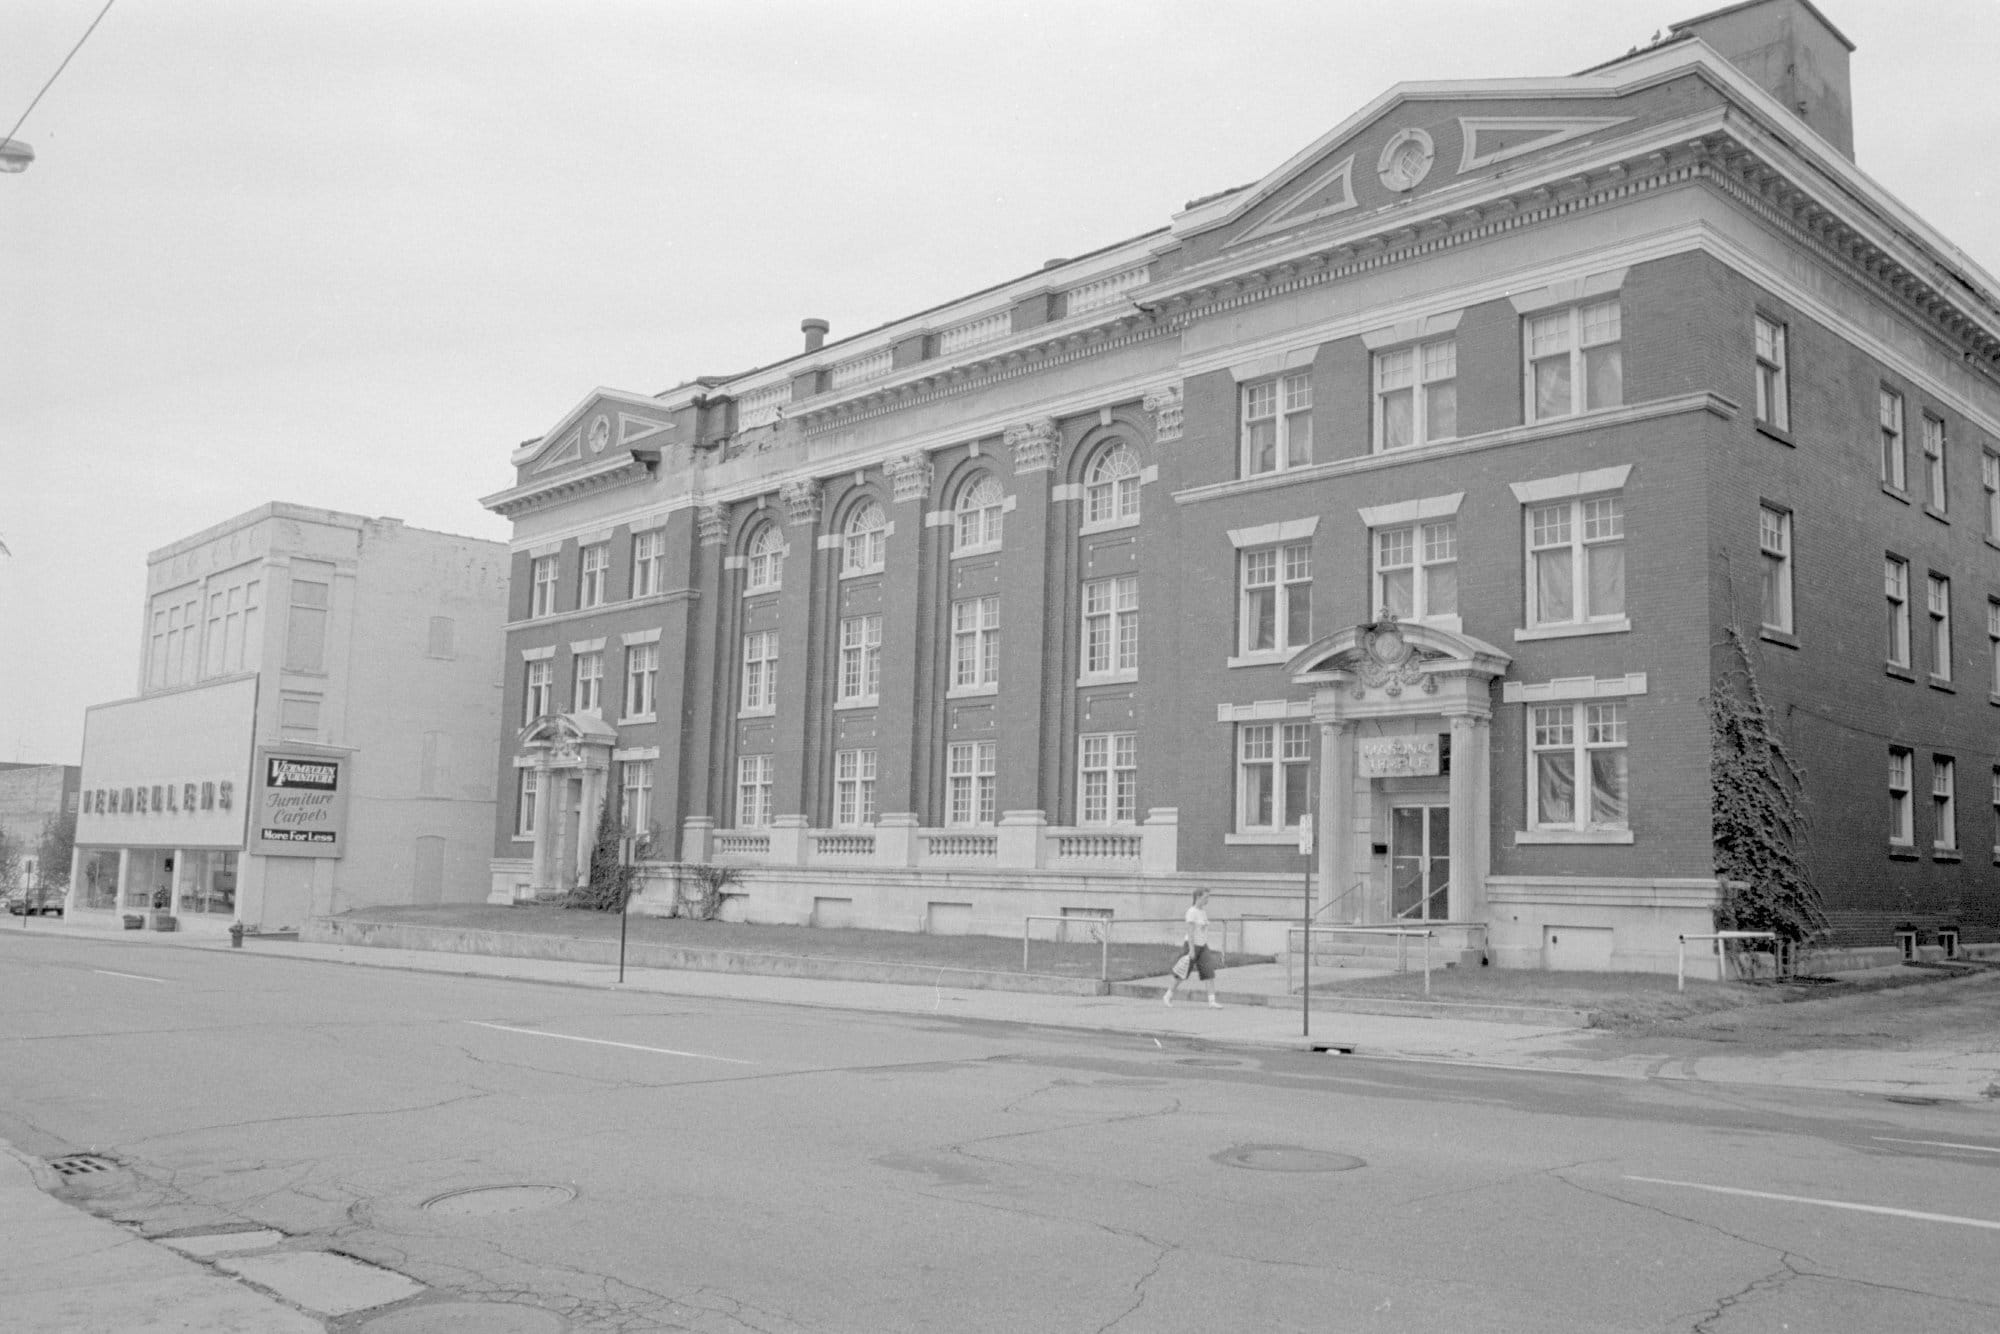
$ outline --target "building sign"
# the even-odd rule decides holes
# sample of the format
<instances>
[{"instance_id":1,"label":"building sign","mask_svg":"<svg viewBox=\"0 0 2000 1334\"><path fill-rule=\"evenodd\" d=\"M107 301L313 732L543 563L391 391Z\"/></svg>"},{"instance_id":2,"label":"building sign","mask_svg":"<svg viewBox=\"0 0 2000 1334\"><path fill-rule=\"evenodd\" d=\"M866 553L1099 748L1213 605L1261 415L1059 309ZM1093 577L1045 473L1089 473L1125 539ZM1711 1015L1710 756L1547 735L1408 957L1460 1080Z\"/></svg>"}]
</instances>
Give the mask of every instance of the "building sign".
<instances>
[{"instance_id":1,"label":"building sign","mask_svg":"<svg viewBox=\"0 0 2000 1334\"><path fill-rule=\"evenodd\" d=\"M259 750L257 772L257 797L247 850L275 856L338 857L344 854L350 757L308 753L287 748Z\"/></svg>"},{"instance_id":2,"label":"building sign","mask_svg":"<svg viewBox=\"0 0 2000 1334\"><path fill-rule=\"evenodd\" d=\"M1439 738L1431 733L1385 737L1363 738L1357 741L1358 774L1368 778L1431 776L1441 773Z\"/></svg>"},{"instance_id":3,"label":"building sign","mask_svg":"<svg viewBox=\"0 0 2000 1334\"><path fill-rule=\"evenodd\" d=\"M255 678L240 678L216 684L92 707L87 712L75 841L85 847L207 848L236 849L243 847L247 765L250 757L257 696Z\"/></svg>"}]
</instances>

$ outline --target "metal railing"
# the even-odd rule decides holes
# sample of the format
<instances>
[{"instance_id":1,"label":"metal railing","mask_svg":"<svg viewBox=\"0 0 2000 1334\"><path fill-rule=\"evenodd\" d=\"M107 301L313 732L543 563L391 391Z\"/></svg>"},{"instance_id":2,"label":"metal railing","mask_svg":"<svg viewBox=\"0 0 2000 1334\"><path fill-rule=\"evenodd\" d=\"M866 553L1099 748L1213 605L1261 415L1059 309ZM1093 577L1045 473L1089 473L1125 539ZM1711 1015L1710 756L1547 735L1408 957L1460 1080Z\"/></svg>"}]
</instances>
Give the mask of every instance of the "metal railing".
<instances>
[{"instance_id":1,"label":"metal railing","mask_svg":"<svg viewBox=\"0 0 2000 1334\"><path fill-rule=\"evenodd\" d=\"M1124 927L1186 926L1185 918L1144 919L1067 915L1030 914L1023 917L1023 973L1030 970L1031 931L1033 921L1045 921L1084 929L1087 938L1096 940L1100 945L1100 980L1109 982L1108 967L1109 947L1114 930ZM1232 923L1236 929L1241 946L1243 919L1217 918L1210 921L1209 926L1219 929L1221 944L1211 947L1216 956L1216 968L1225 967L1228 953L1227 941ZM1055 943L1064 943L1064 934L1059 932Z\"/></svg>"},{"instance_id":2,"label":"metal railing","mask_svg":"<svg viewBox=\"0 0 2000 1334\"><path fill-rule=\"evenodd\" d=\"M1778 942L1777 933L1770 931L1723 931L1711 933L1687 933L1679 936L1677 967L1677 991L1684 991L1687 942L1691 940L1704 940L1712 942L1712 948L1718 959L1718 980L1726 980L1728 958L1727 941L1764 940ZM1783 946L1778 944L1779 972L1783 972Z\"/></svg>"},{"instance_id":3,"label":"metal railing","mask_svg":"<svg viewBox=\"0 0 2000 1334\"><path fill-rule=\"evenodd\" d=\"M1293 944L1303 936L1305 949L1311 949L1311 935L1342 935L1389 936L1397 938L1397 972L1408 971L1407 938L1421 938L1424 942L1423 961L1424 993L1427 997L1431 992L1432 955L1430 943L1437 933L1431 929L1390 926L1359 926L1337 927L1316 925L1309 928L1293 927L1288 934L1286 961L1287 994L1293 990L1293 960L1300 952Z\"/></svg>"}]
</instances>

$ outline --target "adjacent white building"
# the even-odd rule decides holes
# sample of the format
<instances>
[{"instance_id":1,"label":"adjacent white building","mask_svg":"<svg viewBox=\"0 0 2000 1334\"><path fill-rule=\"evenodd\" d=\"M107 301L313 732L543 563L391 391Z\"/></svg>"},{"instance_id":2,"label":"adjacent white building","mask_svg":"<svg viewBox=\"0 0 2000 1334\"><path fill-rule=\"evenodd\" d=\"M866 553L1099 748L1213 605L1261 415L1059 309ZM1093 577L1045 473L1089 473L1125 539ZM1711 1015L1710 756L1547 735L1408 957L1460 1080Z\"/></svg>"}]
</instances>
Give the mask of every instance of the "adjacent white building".
<instances>
[{"instance_id":1,"label":"adjacent white building","mask_svg":"<svg viewBox=\"0 0 2000 1334\"><path fill-rule=\"evenodd\" d=\"M481 900L487 889L485 850L495 813L490 757L498 743L507 562L505 544L406 527L402 522L274 502L150 554L137 696L87 710L76 850L67 909L73 921L116 927L129 915L166 911L181 929L223 932L236 920L252 931L294 930L308 917L360 906Z\"/></svg>"}]
</instances>

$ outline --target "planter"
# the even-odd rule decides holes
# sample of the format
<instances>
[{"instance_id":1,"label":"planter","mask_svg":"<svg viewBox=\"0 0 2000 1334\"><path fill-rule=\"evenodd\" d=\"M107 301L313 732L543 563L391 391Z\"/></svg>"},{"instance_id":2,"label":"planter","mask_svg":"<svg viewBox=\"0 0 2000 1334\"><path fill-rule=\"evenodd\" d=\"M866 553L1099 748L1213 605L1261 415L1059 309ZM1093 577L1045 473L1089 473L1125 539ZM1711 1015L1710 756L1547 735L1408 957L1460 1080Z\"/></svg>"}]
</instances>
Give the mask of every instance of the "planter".
<instances>
[{"instance_id":1,"label":"planter","mask_svg":"<svg viewBox=\"0 0 2000 1334\"><path fill-rule=\"evenodd\" d=\"M153 931L170 932L177 929L177 920L171 912L155 911L148 915L148 925Z\"/></svg>"},{"instance_id":2,"label":"planter","mask_svg":"<svg viewBox=\"0 0 2000 1334\"><path fill-rule=\"evenodd\" d=\"M143 916L135 914L126 914L123 918L124 929L135 930L141 929L146 925L146 920Z\"/></svg>"}]
</instances>

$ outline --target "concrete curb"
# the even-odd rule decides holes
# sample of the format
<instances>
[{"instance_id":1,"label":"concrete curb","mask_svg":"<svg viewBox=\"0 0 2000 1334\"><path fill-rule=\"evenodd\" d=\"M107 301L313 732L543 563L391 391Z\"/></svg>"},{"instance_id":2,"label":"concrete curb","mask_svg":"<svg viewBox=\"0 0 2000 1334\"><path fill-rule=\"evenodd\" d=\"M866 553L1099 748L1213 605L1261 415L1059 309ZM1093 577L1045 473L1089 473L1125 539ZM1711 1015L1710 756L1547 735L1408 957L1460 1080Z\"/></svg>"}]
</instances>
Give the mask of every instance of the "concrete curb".
<instances>
[{"instance_id":1,"label":"concrete curb","mask_svg":"<svg viewBox=\"0 0 2000 1334\"><path fill-rule=\"evenodd\" d=\"M625 958L632 967L837 981L867 982L1046 995L1099 997L1108 993L1101 979L963 969L933 965L714 950L628 941ZM302 943L337 945L615 965L618 942L538 933L516 933L325 917L309 919L299 934Z\"/></svg>"},{"instance_id":2,"label":"concrete curb","mask_svg":"<svg viewBox=\"0 0 2000 1334\"><path fill-rule=\"evenodd\" d=\"M1313 1013L1340 1013L1451 1020L1472 1020L1570 1028L1596 1027L1594 1013L1570 1008L1353 996L1314 990L1311 1005ZM1225 1003L1263 1006L1275 1009L1301 1009L1301 1000L1297 994L1283 995L1229 991L1226 969L1218 973L1218 995ZM1164 985L1150 981L1110 983L1110 995L1158 1000ZM1200 992L1190 987L1186 994L1198 1004Z\"/></svg>"}]
</instances>

